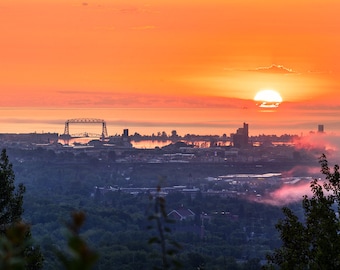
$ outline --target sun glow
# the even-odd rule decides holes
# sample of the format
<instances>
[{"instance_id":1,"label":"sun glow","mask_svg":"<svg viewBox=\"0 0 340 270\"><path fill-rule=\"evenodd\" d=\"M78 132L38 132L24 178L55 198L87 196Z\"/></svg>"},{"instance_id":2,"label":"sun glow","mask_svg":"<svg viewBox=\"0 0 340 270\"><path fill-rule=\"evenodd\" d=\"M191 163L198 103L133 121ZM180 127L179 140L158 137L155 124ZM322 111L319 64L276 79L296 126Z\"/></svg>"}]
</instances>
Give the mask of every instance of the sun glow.
<instances>
[{"instance_id":1,"label":"sun glow","mask_svg":"<svg viewBox=\"0 0 340 270\"><path fill-rule=\"evenodd\" d=\"M262 108L277 108L280 104L283 101L281 96L277 91L271 90L261 90L255 95L254 99L257 103L258 106Z\"/></svg>"}]
</instances>

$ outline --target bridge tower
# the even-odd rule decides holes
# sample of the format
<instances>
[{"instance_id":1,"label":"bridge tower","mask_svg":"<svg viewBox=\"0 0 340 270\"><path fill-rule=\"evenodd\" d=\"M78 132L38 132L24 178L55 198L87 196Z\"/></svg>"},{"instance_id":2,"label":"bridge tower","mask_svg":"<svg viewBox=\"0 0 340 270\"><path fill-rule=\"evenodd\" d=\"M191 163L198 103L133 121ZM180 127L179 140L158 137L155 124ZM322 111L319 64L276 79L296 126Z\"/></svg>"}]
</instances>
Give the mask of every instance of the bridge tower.
<instances>
[{"instance_id":1,"label":"bridge tower","mask_svg":"<svg viewBox=\"0 0 340 270\"><path fill-rule=\"evenodd\" d=\"M67 120L65 123L64 134L63 135L69 136L70 135L69 132L69 121L71 120Z\"/></svg>"},{"instance_id":2,"label":"bridge tower","mask_svg":"<svg viewBox=\"0 0 340 270\"><path fill-rule=\"evenodd\" d=\"M102 134L101 138L104 139L108 137L107 129L106 124L106 123L103 119L102 122Z\"/></svg>"}]
</instances>

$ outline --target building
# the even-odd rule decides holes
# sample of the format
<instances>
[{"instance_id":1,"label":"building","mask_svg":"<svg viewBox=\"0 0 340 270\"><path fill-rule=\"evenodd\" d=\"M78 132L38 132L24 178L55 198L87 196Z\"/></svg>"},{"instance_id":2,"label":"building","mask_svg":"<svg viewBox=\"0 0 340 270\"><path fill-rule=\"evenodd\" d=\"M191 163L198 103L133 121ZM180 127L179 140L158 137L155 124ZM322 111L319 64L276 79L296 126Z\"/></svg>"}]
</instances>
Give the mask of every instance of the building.
<instances>
[{"instance_id":1,"label":"building","mask_svg":"<svg viewBox=\"0 0 340 270\"><path fill-rule=\"evenodd\" d=\"M324 125L320 124L319 126L318 124L318 133L324 133Z\"/></svg>"},{"instance_id":2,"label":"building","mask_svg":"<svg viewBox=\"0 0 340 270\"><path fill-rule=\"evenodd\" d=\"M195 214L192 210L181 207L181 208L174 210L171 211L168 215L169 218L179 221L188 220L193 220L195 218Z\"/></svg>"},{"instance_id":3,"label":"building","mask_svg":"<svg viewBox=\"0 0 340 270\"><path fill-rule=\"evenodd\" d=\"M234 147L241 148L247 147L248 146L249 134L249 126L247 123L243 123L243 127L242 128L238 128L235 134L231 134L232 143Z\"/></svg>"}]
</instances>

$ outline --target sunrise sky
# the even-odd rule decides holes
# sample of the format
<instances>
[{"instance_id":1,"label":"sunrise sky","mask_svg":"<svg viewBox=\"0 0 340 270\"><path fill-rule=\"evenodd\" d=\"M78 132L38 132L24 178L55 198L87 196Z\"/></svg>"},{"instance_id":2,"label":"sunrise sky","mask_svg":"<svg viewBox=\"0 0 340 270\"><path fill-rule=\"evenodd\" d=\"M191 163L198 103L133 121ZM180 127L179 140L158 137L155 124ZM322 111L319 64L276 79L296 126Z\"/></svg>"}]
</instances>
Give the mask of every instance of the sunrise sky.
<instances>
[{"instance_id":1,"label":"sunrise sky","mask_svg":"<svg viewBox=\"0 0 340 270\"><path fill-rule=\"evenodd\" d=\"M80 1L70 0L1 0L0 5L0 78L2 122L25 122L43 118L36 110L49 109L49 121L53 122L79 117L95 117L107 119L113 123L123 122L127 125L140 121L146 126L161 122L170 128L175 128L177 123L181 128L199 123L197 131L210 121L217 119L223 123L233 120L233 125L241 125L244 120L254 127L272 126L274 132L277 125L289 129L290 125L303 128L303 124L308 123L305 129L316 128L317 123L327 123L330 130L340 130L337 118L340 106L339 90L340 58L340 0L287 0L283 1L247 0L194 0L151 1L89 0ZM275 112L263 112L257 108L253 99L257 92L264 89L274 89L282 95L283 102ZM136 116L133 110L128 114L126 108L155 108L152 113ZM125 109L124 114L114 117L110 109ZM191 107L196 109L184 117L180 112ZM203 117L201 122L196 118L199 110L204 110ZM162 108L162 113L155 115L156 108ZM101 114L94 113L94 109L100 109ZM224 109L225 113L223 120L220 114ZM59 109L66 109L64 115Z\"/></svg>"}]
</instances>

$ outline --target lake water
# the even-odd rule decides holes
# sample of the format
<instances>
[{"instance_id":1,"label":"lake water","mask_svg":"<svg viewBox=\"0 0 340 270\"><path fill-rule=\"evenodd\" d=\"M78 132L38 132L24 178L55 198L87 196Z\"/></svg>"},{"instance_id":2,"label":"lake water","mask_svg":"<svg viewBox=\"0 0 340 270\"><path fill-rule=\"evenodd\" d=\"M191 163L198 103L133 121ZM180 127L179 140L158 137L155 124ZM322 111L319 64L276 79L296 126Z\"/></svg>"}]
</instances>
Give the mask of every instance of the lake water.
<instances>
[{"instance_id":1,"label":"lake water","mask_svg":"<svg viewBox=\"0 0 340 270\"><path fill-rule=\"evenodd\" d=\"M238 128L243 126L243 122L249 123L249 135L268 134L274 134L278 135L285 134L305 134L311 131L316 131L318 124L325 124L325 132L336 132L340 131L340 123L337 118L339 114L332 112L316 114L318 113L309 111L303 111L293 117L288 117L283 113L279 112L271 113L263 113L253 110L229 108L98 108L87 108L66 109L54 108L49 109L23 108L0 108L0 133L32 133L55 132L60 134L64 134L65 121L69 119L84 118L92 118L105 119L109 136L110 135L122 134L123 129L129 129L130 134L138 133L145 135L150 135L165 131L167 134L171 134L172 130L176 130L179 135L183 136L187 134L212 135L219 135L235 133ZM83 133L85 132L101 134L101 124L93 125L70 124L70 134Z\"/></svg>"}]
</instances>

